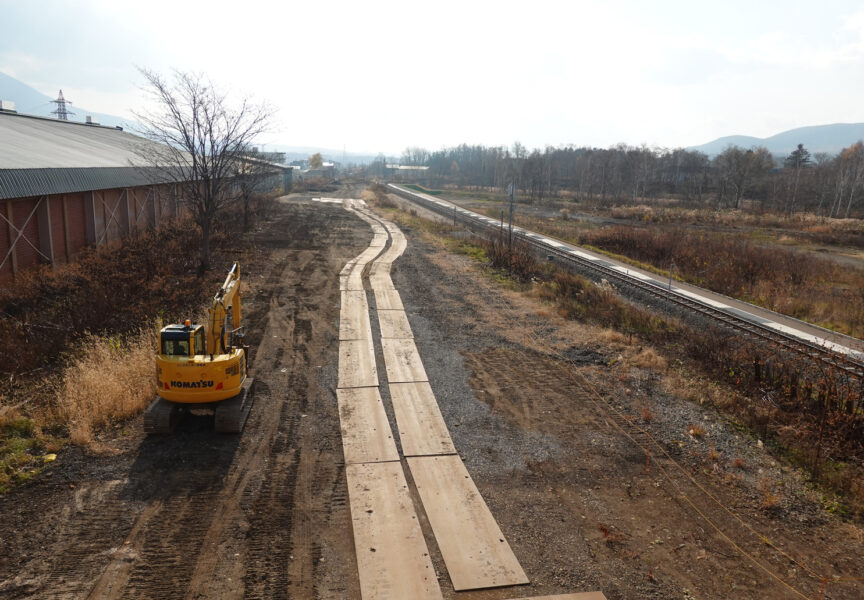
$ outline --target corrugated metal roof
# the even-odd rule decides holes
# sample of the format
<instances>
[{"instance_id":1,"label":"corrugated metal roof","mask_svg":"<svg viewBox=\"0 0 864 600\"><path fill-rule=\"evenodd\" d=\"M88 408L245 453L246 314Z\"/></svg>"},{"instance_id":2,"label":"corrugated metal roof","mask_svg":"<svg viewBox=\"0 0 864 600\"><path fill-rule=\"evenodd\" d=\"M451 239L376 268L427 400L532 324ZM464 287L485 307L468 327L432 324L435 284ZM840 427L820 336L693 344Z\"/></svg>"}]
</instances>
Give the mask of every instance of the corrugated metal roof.
<instances>
[{"instance_id":1,"label":"corrugated metal roof","mask_svg":"<svg viewBox=\"0 0 864 600\"><path fill-rule=\"evenodd\" d=\"M27 115L0 113L0 199L5 199L145 185L166 181L167 172L154 166L140 155L143 149L155 143L117 128L63 121Z\"/></svg>"},{"instance_id":2,"label":"corrugated metal roof","mask_svg":"<svg viewBox=\"0 0 864 600\"><path fill-rule=\"evenodd\" d=\"M6 199L107 189L142 186L166 181L166 174L163 169L151 167L106 167L102 168L74 168L52 169L43 168L29 169L0 169L0 199Z\"/></svg>"},{"instance_id":3,"label":"corrugated metal roof","mask_svg":"<svg viewBox=\"0 0 864 600\"><path fill-rule=\"evenodd\" d=\"M112 167L147 166L146 161L142 159L135 149L154 144L153 142L116 128L78 123L18 114L0 113L0 169L100 168Z\"/></svg>"},{"instance_id":4,"label":"corrugated metal roof","mask_svg":"<svg viewBox=\"0 0 864 600\"><path fill-rule=\"evenodd\" d=\"M164 146L116 128L62 121L40 117L0 112L0 199L5 199L138 186L182 179L179 168L156 168L143 154L154 156L165 155ZM283 170L283 165L276 165L249 155L245 160L263 163ZM147 148L156 149L147 153Z\"/></svg>"}]
</instances>

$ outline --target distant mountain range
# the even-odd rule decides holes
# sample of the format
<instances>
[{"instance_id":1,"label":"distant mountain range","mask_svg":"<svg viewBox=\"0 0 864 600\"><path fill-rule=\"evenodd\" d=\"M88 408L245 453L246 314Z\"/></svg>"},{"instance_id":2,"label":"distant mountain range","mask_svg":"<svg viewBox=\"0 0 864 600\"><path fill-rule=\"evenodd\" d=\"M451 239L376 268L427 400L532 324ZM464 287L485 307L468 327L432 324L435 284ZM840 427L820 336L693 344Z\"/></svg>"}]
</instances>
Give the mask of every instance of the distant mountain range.
<instances>
[{"instance_id":1,"label":"distant mountain range","mask_svg":"<svg viewBox=\"0 0 864 600\"><path fill-rule=\"evenodd\" d=\"M712 156L719 154L730 146L737 146L748 149L757 146L765 146L774 156L786 156L795 149L800 142L812 154L820 152L835 154L864 138L864 123L853 123L849 124L839 123L835 124L802 127L782 132L767 138L761 138L739 135L722 137L702 145L689 147L688 150L700 151Z\"/></svg>"},{"instance_id":2,"label":"distant mountain range","mask_svg":"<svg viewBox=\"0 0 864 600\"><path fill-rule=\"evenodd\" d=\"M0 100L15 102L16 111L23 114L50 117L55 117L50 113L58 107L52 102L53 98L42 93L12 77L0 72ZM84 122L88 115L101 125L112 126L119 126L125 129L131 129L132 121L113 115L94 112L73 104L67 108L76 114L69 117L70 121Z\"/></svg>"},{"instance_id":3,"label":"distant mountain range","mask_svg":"<svg viewBox=\"0 0 864 600\"><path fill-rule=\"evenodd\" d=\"M790 130L765 138L740 135L725 136L704 144L687 148L715 156L731 145L747 148L764 145L774 156L785 157L801 143L812 154L820 152L834 154L864 138L864 123L839 123L835 124L803 127ZM56 108L52 98L10 76L0 72L0 99L14 102L19 113L50 117ZM370 153L346 152L342 150L313 147L302 147L268 143L262 150L285 152L287 162L308 159L312 154L319 153L328 161L349 164L367 164L373 162L378 156ZM87 114L100 124L110 126L120 126L127 130L134 129L132 121L113 115L95 112L74 104L69 108L76 113L70 120L84 122ZM386 157L388 162L398 162L398 157Z\"/></svg>"}]
</instances>

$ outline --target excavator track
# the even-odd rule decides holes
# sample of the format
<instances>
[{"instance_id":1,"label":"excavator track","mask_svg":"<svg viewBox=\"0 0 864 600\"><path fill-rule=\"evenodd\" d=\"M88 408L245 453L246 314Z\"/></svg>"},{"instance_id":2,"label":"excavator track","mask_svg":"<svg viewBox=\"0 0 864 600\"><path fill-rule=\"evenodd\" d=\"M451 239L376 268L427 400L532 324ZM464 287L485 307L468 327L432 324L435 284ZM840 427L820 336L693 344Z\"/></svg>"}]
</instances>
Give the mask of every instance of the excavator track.
<instances>
[{"instance_id":1,"label":"excavator track","mask_svg":"<svg viewBox=\"0 0 864 600\"><path fill-rule=\"evenodd\" d=\"M159 397L157 397L144 413L144 431L148 434L171 433L179 422L181 414L181 407L176 404Z\"/></svg>"},{"instance_id":2,"label":"excavator track","mask_svg":"<svg viewBox=\"0 0 864 600\"><path fill-rule=\"evenodd\" d=\"M240 393L232 398L218 403L215 409L215 419L214 428L217 433L238 433L242 432L244 426L254 401L252 390L254 383L254 378L247 378Z\"/></svg>"}]
</instances>

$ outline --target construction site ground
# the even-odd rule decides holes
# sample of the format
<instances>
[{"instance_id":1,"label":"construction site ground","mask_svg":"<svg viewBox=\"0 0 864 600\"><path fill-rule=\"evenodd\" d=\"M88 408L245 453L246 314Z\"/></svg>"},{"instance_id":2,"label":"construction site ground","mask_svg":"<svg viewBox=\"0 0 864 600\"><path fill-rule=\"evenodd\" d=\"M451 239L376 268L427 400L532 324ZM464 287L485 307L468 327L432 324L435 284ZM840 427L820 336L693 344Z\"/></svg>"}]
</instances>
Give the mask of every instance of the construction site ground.
<instances>
[{"instance_id":1,"label":"construction site ground","mask_svg":"<svg viewBox=\"0 0 864 600\"><path fill-rule=\"evenodd\" d=\"M409 248L393 267L392 279L404 302L416 343L455 446L531 583L515 588L455 593L419 501L414 502L445 598L492 600L600 590L611 600L643 598L818 598L825 577L824 598L862 598L864 582L829 578L864 576L862 529L830 512L831 505L795 471L773 458L759 442L692 396L676 393L672 380L681 377L635 340L562 319L532 296L500 282L468 256L449 253L429 234L402 221ZM266 264L247 265L243 291L257 400L242 436L213 434L211 417L189 417L172 436L143 436L140 418L124 425L95 449L65 448L44 475L0 498L0 595L4 598L184 598L360 598L336 396L339 326L339 271L369 245L370 226L336 204L313 203L308 195L282 199L273 218L257 234L257 244L268 251ZM397 431L385 385L380 388L393 431ZM357 198L362 187L339 192Z\"/></svg>"}]
</instances>

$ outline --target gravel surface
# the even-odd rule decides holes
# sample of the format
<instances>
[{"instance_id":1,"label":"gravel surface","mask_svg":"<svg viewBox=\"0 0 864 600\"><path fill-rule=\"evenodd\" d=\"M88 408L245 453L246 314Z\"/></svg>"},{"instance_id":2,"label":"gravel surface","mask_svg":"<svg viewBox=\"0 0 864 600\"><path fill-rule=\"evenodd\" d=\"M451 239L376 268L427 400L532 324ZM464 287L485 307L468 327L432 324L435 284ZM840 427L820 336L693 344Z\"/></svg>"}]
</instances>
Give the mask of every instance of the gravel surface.
<instances>
[{"instance_id":1,"label":"gravel surface","mask_svg":"<svg viewBox=\"0 0 864 600\"><path fill-rule=\"evenodd\" d=\"M402 224L410 245L394 266L393 281L401 293L424 364L456 447L532 582L520 595L498 591L475 592L458 597L493 599L602 589L608 598L789 598L795 593L751 562L748 554L788 584L814 598L821 582L807 575L805 568L851 575L860 570L852 553L833 539L864 549L861 530L829 514L798 472L778 462L759 441L719 415L709 402L699 403L700 395L680 389L680 376L643 348L630 345L625 337L560 319L530 295L500 287L473 260L444 252L433 236ZM862 589L850 585L829 587L825 598L858 598ZM652 434L652 461L647 471L643 429ZM801 562L799 566L763 543L762 535ZM657 455L660 443L675 462Z\"/></svg>"}]
</instances>

